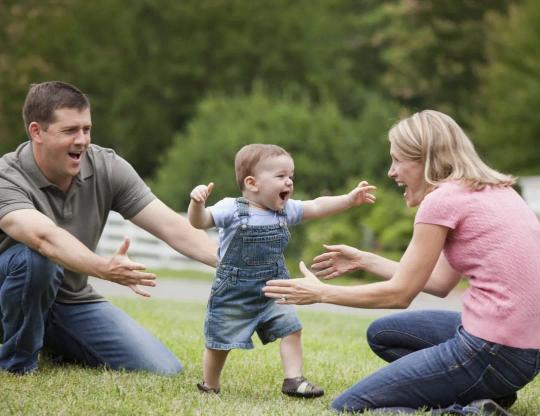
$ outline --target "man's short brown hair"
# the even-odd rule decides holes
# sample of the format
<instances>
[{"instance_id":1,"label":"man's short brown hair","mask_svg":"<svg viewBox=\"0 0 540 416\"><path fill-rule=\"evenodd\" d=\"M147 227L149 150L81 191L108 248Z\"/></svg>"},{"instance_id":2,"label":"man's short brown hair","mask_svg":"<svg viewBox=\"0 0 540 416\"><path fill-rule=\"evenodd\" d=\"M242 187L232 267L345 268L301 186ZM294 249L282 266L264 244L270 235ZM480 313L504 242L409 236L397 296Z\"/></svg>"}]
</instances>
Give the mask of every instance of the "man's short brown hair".
<instances>
[{"instance_id":1,"label":"man's short brown hair","mask_svg":"<svg viewBox=\"0 0 540 416\"><path fill-rule=\"evenodd\" d=\"M50 81L31 85L25 100L22 113L26 131L28 132L28 127L31 122L38 122L46 131L50 123L54 122L55 110L63 108L74 108L79 110L83 110L90 107L90 103L88 97L73 85L60 81Z\"/></svg>"},{"instance_id":2,"label":"man's short brown hair","mask_svg":"<svg viewBox=\"0 0 540 416\"><path fill-rule=\"evenodd\" d=\"M273 157L285 155L292 159L291 155L284 149L279 146L271 144L250 144L241 148L237 153L235 157L235 170L237 183L241 191L244 191L244 181L246 177L253 175L256 165L263 160Z\"/></svg>"}]
</instances>

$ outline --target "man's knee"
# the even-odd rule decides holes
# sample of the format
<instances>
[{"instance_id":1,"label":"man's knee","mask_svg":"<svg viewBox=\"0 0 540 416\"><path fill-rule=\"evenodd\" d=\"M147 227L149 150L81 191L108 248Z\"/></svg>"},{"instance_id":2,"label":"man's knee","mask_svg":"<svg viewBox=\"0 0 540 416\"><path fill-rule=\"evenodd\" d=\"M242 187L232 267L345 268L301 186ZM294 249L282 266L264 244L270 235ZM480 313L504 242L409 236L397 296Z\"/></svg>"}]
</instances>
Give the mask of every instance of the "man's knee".
<instances>
[{"instance_id":1,"label":"man's knee","mask_svg":"<svg viewBox=\"0 0 540 416\"><path fill-rule=\"evenodd\" d=\"M183 370L183 366L177 358L171 353L167 352L158 356L150 357L143 355L136 357L125 357L124 360L112 360L109 363L105 358L103 362L93 364L96 366L101 366L103 365L113 370L121 370L137 372L141 371L163 376L174 376L180 374Z\"/></svg>"},{"instance_id":2,"label":"man's knee","mask_svg":"<svg viewBox=\"0 0 540 416\"><path fill-rule=\"evenodd\" d=\"M38 294L43 292L57 289L61 283L63 276L63 268L41 254L25 245L18 244L9 260L7 274L16 279L24 279L27 289L33 294Z\"/></svg>"},{"instance_id":3,"label":"man's knee","mask_svg":"<svg viewBox=\"0 0 540 416\"><path fill-rule=\"evenodd\" d=\"M176 356L164 346L160 344L160 349L152 352L150 357L147 350L147 354L143 354L135 359L132 365L128 365L128 369L131 366L131 370L140 371L146 371L154 374L166 376L174 376L181 373L183 370L183 366Z\"/></svg>"},{"instance_id":4,"label":"man's knee","mask_svg":"<svg viewBox=\"0 0 540 416\"><path fill-rule=\"evenodd\" d=\"M183 371L183 367L179 360L178 361L175 357L174 359L169 361L170 362L162 363L158 368L153 371L154 373L165 376L174 376L179 374Z\"/></svg>"}]
</instances>

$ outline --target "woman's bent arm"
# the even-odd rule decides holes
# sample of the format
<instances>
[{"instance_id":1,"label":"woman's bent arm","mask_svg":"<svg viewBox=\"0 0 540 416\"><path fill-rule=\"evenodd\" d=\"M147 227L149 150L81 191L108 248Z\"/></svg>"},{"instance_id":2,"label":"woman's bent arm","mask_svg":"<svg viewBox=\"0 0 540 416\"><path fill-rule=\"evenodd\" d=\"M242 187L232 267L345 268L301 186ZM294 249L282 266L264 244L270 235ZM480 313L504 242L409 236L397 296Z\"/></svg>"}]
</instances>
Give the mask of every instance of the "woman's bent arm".
<instances>
[{"instance_id":1,"label":"woman's bent arm","mask_svg":"<svg viewBox=\"0 0 540 416\"><path fill-rule=\"evenodd\" d=\"M411 241L393 275L388 281L350 287L328 285L321 282L305 267L301 269L305 276L304 279L269 281L264 290L267 296L282 299L277 302L282 303L304 304L318 302L329 303L347 306L367 308L406 308L418 293L423 290L431 276L440 257L448 229L442 226L429 224L417 224Z\"/></svg>"}]
</instances>

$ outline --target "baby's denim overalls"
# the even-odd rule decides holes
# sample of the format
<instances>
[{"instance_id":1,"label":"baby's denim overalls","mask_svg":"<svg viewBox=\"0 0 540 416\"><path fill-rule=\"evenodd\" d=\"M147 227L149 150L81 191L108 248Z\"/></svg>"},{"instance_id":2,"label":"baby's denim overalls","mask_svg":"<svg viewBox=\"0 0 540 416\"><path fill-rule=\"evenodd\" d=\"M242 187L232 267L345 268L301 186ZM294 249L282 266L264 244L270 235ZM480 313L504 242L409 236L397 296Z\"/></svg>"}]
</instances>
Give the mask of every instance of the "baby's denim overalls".
<instances>
[{"instance_id":1,"label":"baby's denim overalls","mask_svg":"<svg viewBox=\"0 0 540 416\"><path fill-rule=\"evenodd\" d=\"M251 338L255 331L264 344L298 331L302 328L293 306L276 304L275 300L265 297L262 290L267 280L288 278L288 272L285 265L283 253L288 243L289 235L285 210L278 213L279 223L272 225L249 226L249 204L245 198L237 198L236 202L240 223L227 250L218 266L209 301L205 325L206 347L212 349L227 350L235 348L250 349L254 347Z\"/></svg>"}]
</instances>

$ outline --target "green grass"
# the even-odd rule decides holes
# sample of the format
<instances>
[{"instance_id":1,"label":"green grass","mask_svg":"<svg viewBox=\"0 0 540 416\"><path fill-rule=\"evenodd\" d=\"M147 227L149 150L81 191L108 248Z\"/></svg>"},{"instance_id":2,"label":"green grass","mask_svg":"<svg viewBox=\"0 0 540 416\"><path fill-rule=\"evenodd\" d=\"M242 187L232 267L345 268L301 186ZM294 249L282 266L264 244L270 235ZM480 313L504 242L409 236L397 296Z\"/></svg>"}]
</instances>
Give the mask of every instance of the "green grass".
<instances>
[{"instance_id":1,"label":"green grass","mask_svg":"<svg viewBox=\"0 0 540 416\"><path fill-rule=\"evenodd\" d=\"M193 270L182 270L160 269L150 269L147 271L154 273L161 279L181 279L202 281L206 281L210 282L214 277L214 273L212 272Z\"/></svg>"},{"instance_id":2,"label":"green grass","mask_svg":"<svg viewBox=\"0 0 540 416\"><path fill-rule=\"evenodd\" d=\"M15 376L0 371L0 415L267 415L336 415L327 409L333 397L384 364L370 352L365 340L365 332L369 319L328 313L299 311L304 326L303 339L305 358L305 373L308 378L326 389L326 395L320 399L304 400L286 397L280 393L282 373L279 357L278 342L263 346L257 341L255 350L231 352L222 379L222 393L218 396L200 395L194 384L201 379L201 364L204 341L202 331L204 312L204 304L172 301L115 299L116 303L161 339L185 364L185 371L177 377L161 377L143 373L114 372L101 369L84 369L77 366L57 367L42 359L39 372L28 376ZM540 378L519 393L519 402L511 409L517 415L540 415Z\"/></svg>"},{"instance_id":3,"label":"green grass","mask_svg":"<svg viewBox=\"0 0 540 416\"><path fill-rule=\"evenodd\" d=\"M161 279L181 279L201 281L206 281L211 282L215 275L211 272L192 270L181 270L159 269L150 269L149 271L156 274ZM325 281L325 283L343 285L352 285L366 283L366 280L363 280L348 276L340 277ZM293 277L301 277L299 270L295 273L291 273Z\"/></svg>"}]
</instances>

